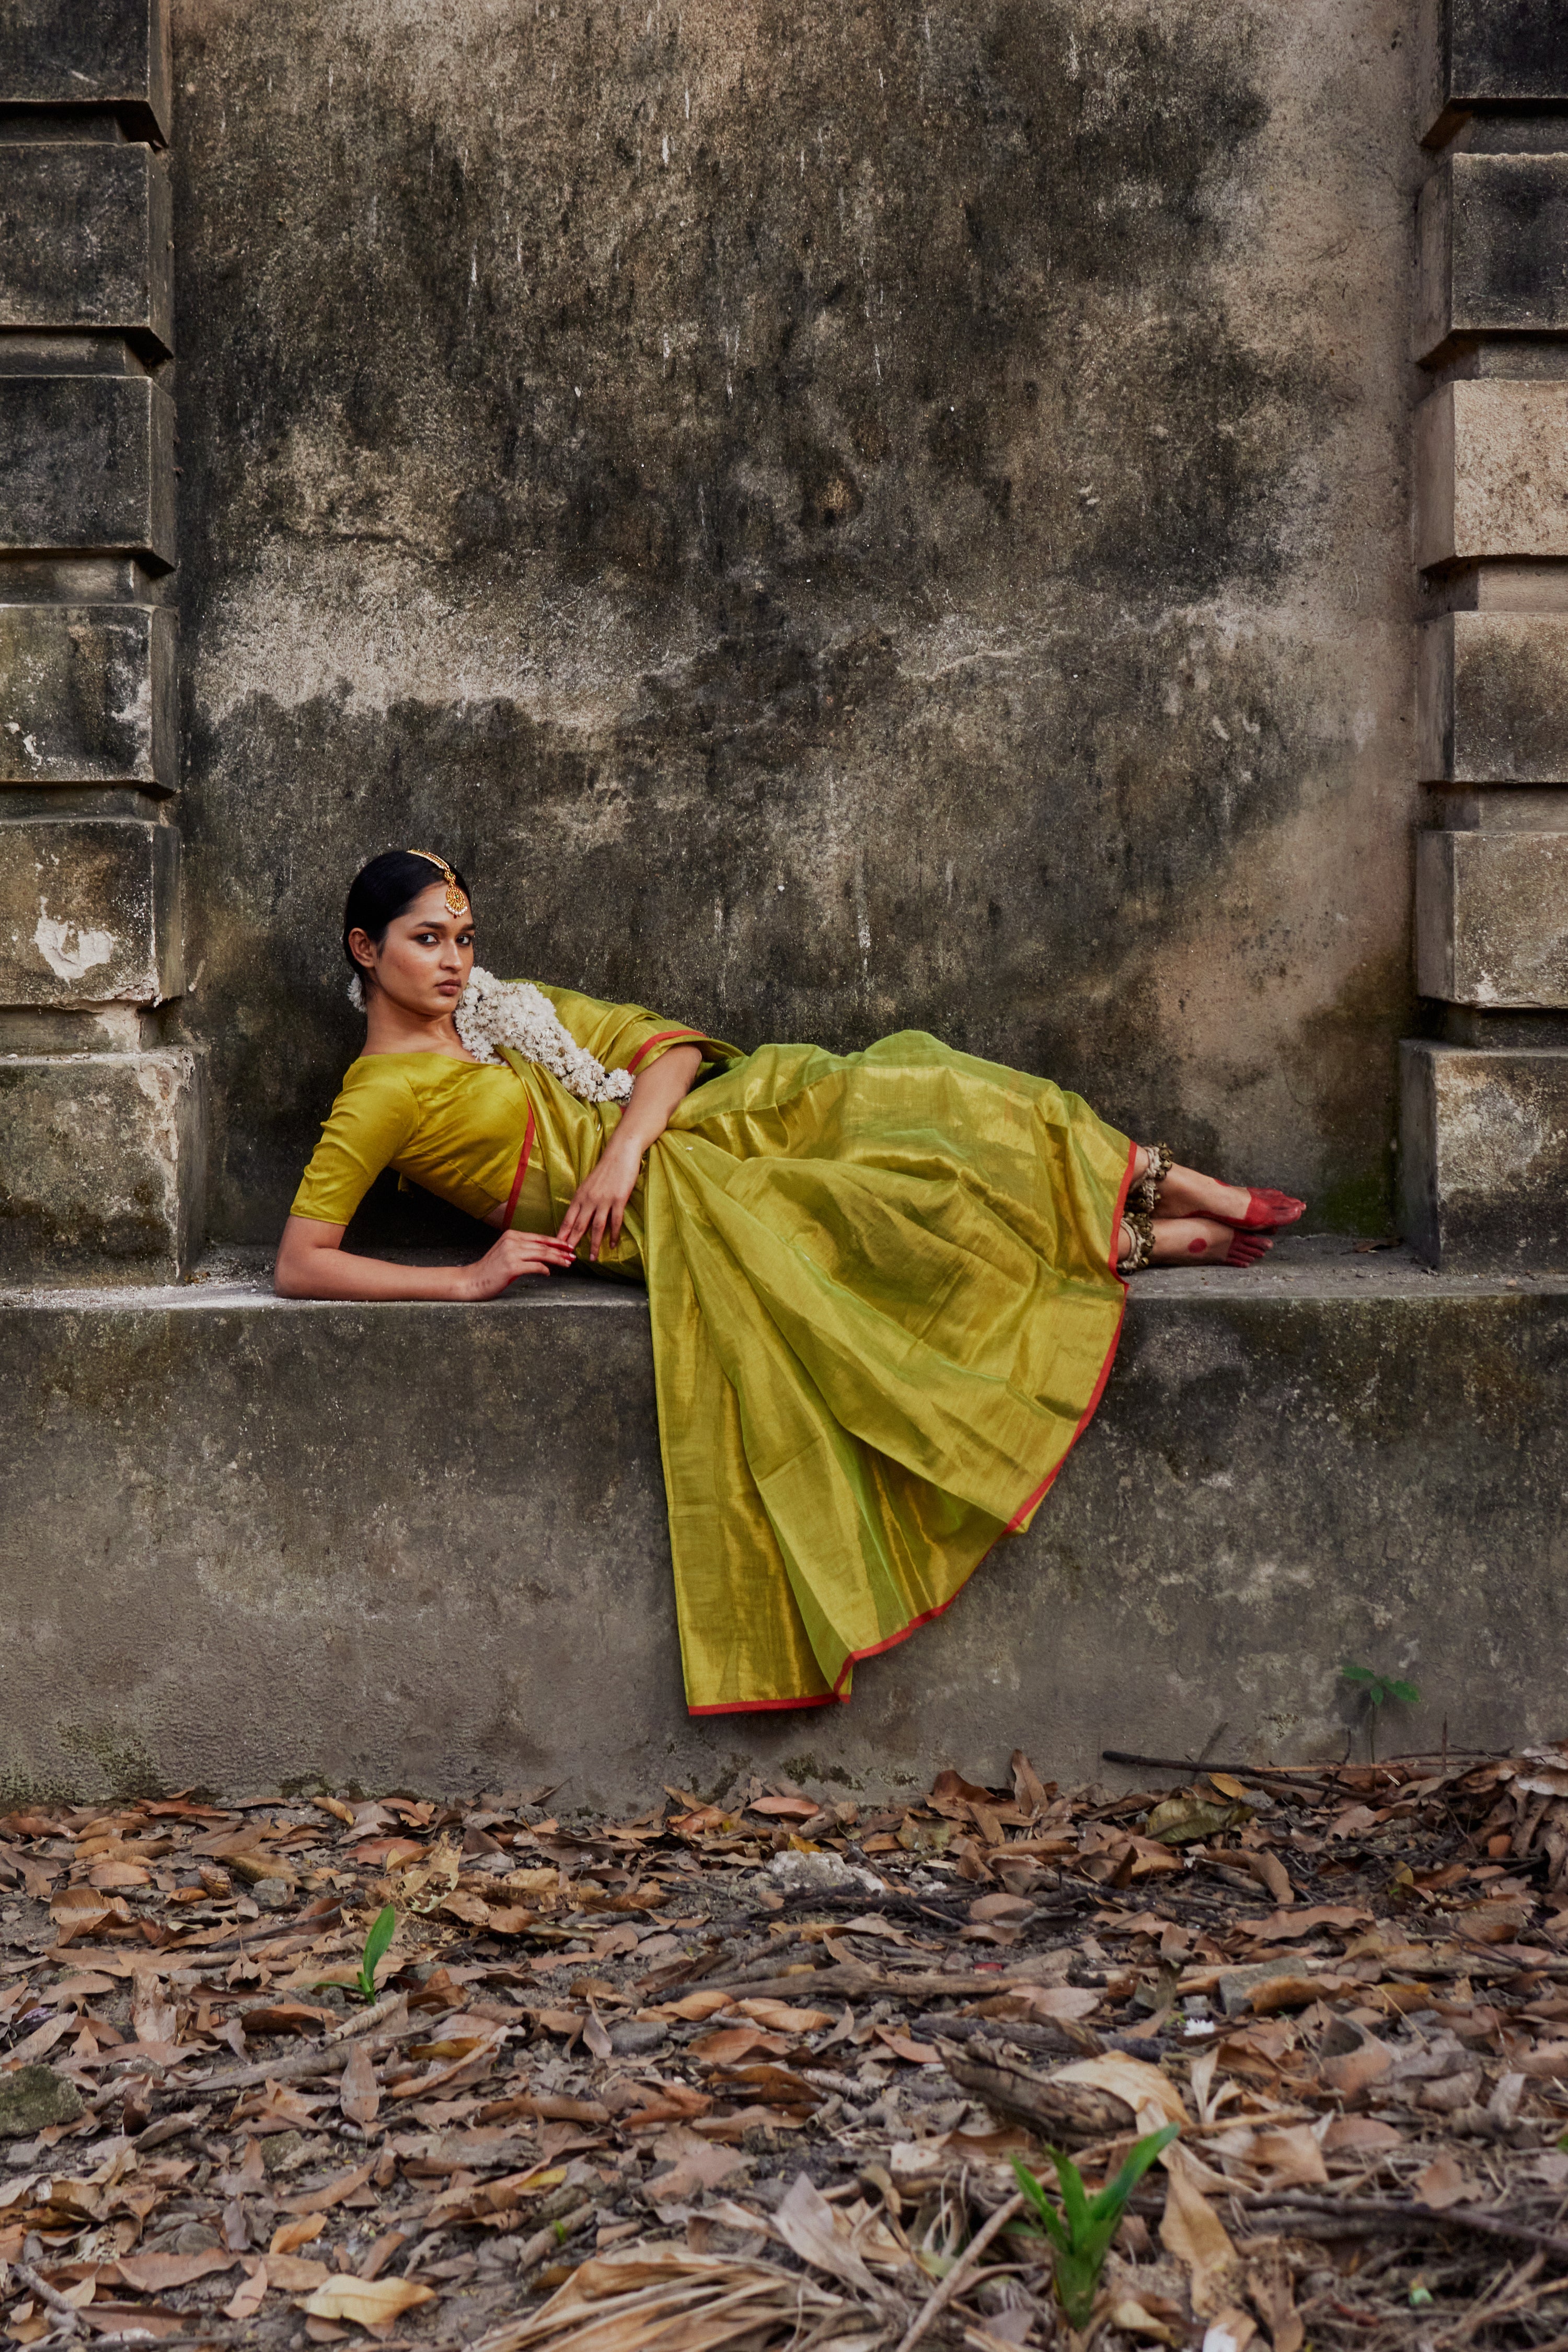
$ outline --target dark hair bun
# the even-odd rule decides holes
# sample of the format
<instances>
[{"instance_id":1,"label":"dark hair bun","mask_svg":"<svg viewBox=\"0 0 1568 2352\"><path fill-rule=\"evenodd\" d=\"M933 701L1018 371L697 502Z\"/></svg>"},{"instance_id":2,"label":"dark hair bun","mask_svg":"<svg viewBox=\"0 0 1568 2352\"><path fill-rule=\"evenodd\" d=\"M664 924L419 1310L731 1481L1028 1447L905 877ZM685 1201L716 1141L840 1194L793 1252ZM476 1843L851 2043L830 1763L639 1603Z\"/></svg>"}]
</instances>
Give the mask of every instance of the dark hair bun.
<instances>
[{"instance_id":1,"label":"dark hair bun","mask_svg":"<svg viewBox=\"0 0 1568 2352\"><path fill-rule=\"evenodd\" d=\"M427 858L408 851L394 850L373 858L357 873L348 893L343 918L342 939L344 955L356 976L364 977L349 947L349 933L354 929L363 930L378 949L392 920L401 914L428 887L446 879L441 870ZM471 904L471 894L463 875L454 867L457 883Z\"/></svg>"}]
</instances>

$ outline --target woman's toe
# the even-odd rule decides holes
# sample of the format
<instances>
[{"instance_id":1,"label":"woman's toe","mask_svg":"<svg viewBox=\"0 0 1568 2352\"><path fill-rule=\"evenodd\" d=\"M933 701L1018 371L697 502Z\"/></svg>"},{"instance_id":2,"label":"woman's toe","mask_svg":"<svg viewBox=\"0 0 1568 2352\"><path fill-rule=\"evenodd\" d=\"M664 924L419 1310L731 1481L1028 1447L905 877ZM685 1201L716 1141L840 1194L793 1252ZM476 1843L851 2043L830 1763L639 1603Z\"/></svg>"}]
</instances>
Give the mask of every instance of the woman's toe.
<instances>
[{"instance_id":1,"label":"woman's toe","mask_svg":"<svg viewBox=\"0 0 1568 2352\"><path fill-rule=\"evenodd\" d=\"M1246 1224L1253 1229L1268 1229L1296 1222L1304 1213L1306 1202L1274 1189L1252 1189L1250 1192Z\"/></svg>"},{"instance_id":2,"label":"woman's toe","mask_svg":"<svg viewBox=\"0 0 1568 2352\"><path fill-rule=\"evenodd\" d=\"M1224 1263L1243 1268L1254 1265L1270 1251L1273 1245L1272 1240L1259 1234L1237 1232L1233 1235Z\"/></svg>"}]
</instances>

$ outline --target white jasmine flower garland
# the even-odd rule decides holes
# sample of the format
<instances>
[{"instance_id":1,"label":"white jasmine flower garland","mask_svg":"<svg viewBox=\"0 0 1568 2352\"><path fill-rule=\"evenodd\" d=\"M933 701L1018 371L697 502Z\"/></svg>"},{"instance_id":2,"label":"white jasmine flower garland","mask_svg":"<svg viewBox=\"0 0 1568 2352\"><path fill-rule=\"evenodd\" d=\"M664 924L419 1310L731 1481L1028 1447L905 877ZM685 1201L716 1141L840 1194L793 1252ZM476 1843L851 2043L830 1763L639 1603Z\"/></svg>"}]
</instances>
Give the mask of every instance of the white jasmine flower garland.
<instances>
[{"instance_id":1,"label":"white jasmine flower garland","mask_svg":"<svg viewBox=\"0 0 1568 2352\"><path fill-rule=\"evenodd\" d=\"M478 1062L497 1063L503 1057L495 1048L508 1045L552 1073L571 1093L585 1102L626 1102L632 1093L634 1081L629 1071L606 1072L595 1057L575 1044L543 993L530 982L500 981L476 965L455 1015L458 1034Z\"/></svg>"}]
</instances>

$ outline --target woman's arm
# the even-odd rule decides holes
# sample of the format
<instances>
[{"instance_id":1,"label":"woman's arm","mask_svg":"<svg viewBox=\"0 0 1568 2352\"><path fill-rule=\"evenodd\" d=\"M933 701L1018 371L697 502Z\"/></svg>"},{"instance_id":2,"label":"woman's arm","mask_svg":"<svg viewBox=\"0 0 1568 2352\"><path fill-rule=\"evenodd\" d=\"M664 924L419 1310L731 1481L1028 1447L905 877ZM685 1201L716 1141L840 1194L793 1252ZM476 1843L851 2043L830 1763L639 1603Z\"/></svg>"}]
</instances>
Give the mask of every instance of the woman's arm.
<instances>
[{"instance_id":1,"label":"woman's arm","mask_svg":"<svg viewBox=\"0 0 1568 2352\"><path fill-rule=\"evenodd\" d=\"M674 1045L636 1077L632 1094L621 1118L595 1167L578 1189L560 1226L557 1240L572 1249L592 1229L590 1257L596 1261L607 1231L612 1246L619 1241L626 1206L637 1183L645 1152L664 1130L673 1111L693 1085L703 1057L696 1045Z\"/></svg>"},{"instance_id":2,"label":"woman's arm","mask_svg":"<svg viewBox=\"0 0 1568 2352\"><path fill-rule=\"evenodd\" d=\"M344 1253L340 1246L346 1226L290 1215L286 1224L275 1264L274 1288L283 1297L325 1299L378 1300L485 1300L499 1296L519 1276L571 1265L574 1252L557 1237L507 1231L479 1260L466 1265L419 1268Z\"/></svg>"}]
</instances>

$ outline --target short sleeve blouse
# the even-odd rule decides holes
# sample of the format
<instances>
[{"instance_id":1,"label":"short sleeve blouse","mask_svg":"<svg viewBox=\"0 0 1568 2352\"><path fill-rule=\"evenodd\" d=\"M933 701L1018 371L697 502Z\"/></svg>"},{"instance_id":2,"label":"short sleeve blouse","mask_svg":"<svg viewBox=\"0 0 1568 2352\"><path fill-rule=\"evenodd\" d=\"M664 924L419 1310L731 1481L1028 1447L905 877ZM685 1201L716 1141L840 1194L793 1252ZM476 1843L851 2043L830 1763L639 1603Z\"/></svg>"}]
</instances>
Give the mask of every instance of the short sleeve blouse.
<instances>
[{"instance_id":1,"label":"short sleeve blouse","mask_svg":"<svg viewBox=\"0 0 1568 2352\"><path fill-rule=\"evenodd\" d=\"M346 1226L374 1179L388 1167L482 1220L515 1198L515 1181L529 1120L528 1096L509 1064L477 1064L455 1055L424 1052L361 1056L348 1070L290 1209L294 1216ZM738 1049L636 1005L609 1003L570 990L538 982L573 1038L608 1068L641 1072L678 1044L699 1044L709 1065L740 1059Z\"/></svg>"}]
</instances>

